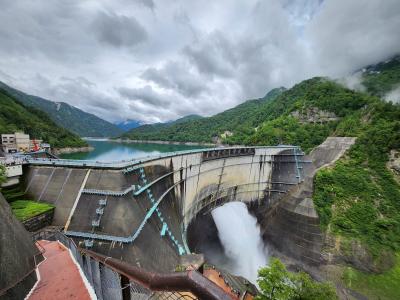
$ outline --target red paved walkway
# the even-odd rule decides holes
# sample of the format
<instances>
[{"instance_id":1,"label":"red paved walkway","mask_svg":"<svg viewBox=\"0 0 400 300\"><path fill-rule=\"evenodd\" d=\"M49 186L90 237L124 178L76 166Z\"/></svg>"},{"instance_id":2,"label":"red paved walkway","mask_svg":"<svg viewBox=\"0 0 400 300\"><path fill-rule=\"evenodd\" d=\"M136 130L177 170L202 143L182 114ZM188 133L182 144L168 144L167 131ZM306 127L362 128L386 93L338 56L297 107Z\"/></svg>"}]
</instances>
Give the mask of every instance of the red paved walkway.
<instances>
[{"instance_id":1,"label":"red paved walkway","mask_svg":"<svg viewBox=\"0 0 400 300\"><path fill-rule=\"evenodd\" d=\"M37 242L45 249L44 255L46 259L39 265L40 280L32 293L28 299L31 300L42 300L73 299L86 300L91 299L88 291L84 283L77 267L71 258L70 253L63 245L56 241L41 241Z\"/></svg>"}]
</instances>

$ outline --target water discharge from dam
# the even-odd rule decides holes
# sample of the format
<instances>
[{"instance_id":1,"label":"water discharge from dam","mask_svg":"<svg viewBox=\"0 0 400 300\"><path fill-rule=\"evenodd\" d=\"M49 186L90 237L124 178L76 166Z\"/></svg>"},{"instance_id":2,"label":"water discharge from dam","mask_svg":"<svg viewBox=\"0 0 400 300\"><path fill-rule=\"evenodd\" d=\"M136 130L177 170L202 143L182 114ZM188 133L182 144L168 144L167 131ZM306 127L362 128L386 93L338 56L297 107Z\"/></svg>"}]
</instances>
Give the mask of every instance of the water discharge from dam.
<instances>
[{"instance_id":1,"label":"water discharge from dam","mask_svg":"<svg viewBox=\"0 0 400 300\"><path fill-rule=\"evenodd\" d=\"M213 210L212 215L218 231L219 238L223 246L225 254L229 260L229 264L224 267L229 271L236 275L242 276L254 283L256 283L258 268L265 267L268 263L268 251L261 238L260 231L256 218L249 213L245 204L241 202L231 202Z\"/></svg>"}]
</instances>

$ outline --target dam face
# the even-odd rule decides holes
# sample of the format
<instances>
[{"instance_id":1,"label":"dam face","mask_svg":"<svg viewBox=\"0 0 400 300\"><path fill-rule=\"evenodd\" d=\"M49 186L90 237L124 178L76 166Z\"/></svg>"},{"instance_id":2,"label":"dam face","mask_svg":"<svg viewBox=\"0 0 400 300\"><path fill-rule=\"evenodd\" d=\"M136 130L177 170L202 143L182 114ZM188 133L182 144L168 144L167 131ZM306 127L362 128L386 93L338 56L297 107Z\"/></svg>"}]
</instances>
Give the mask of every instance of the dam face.
<instances>
[{"instance_id":1,"label":"dam face","mask_svg":"<svg viewBox=\"0 0 400 300\"><path fill-rule=\"evenodd\" d=\"M208 238L196 233L200 231L215 230L215 225L205 216L215 208L231 201L243 201L257 218L263 229L263 237L269 244L269 239L275 239L275 245L280 246L279 237L269 234L265 229L268 224L276 230L285 224L272 221L280 218L280 201L300 188L312 163L297 147L289 146L278 147L253 147L210 149L175 153L139 161L131 161L107 164L92 162L83 162L64 160L30 160L24 171L25 175L24 182L27 193L41 201L54 204L56 207L53 225L59 226L82 247L86 247L106 255L121 259L149 270L165 272L173 270L180 261L180 256L195 251L201 251L198 247L200 238ZM300 245L289 245L293 251L300 249L299 259L310 256L306 249ZM318 218L310 213L311 223L318 224ZM286 213L283 218L293 218ZM217 248L219 241L214 241Z\"/></svg>"}]
</instances>

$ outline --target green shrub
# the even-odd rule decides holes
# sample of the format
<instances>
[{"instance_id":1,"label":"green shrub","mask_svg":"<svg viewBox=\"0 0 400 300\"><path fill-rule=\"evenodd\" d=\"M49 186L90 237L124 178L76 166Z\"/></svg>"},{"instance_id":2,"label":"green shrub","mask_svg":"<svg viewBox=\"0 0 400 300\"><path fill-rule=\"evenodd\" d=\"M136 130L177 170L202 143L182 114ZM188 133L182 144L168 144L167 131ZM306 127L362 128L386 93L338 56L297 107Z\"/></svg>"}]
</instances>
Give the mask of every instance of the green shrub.
<instances>
[{"instance_id":1,"label":"green shrub","mask_svg":"<svg viewBox=\"0 0 400 300\"><path fill-rule=\"evenodd\" d=\"M260 292L255 299L258 300L298 300L302 299L313 300L318 300L322 299L326 300L337 299L335 289L332 284L326 282L322 283L314 281L309 275L303 272L295 273L288 272L286 268L280 260L276 258L272 258L269 266L259 269L258 278L257 282L260 288Z\"/></svg>"}]
</instances>

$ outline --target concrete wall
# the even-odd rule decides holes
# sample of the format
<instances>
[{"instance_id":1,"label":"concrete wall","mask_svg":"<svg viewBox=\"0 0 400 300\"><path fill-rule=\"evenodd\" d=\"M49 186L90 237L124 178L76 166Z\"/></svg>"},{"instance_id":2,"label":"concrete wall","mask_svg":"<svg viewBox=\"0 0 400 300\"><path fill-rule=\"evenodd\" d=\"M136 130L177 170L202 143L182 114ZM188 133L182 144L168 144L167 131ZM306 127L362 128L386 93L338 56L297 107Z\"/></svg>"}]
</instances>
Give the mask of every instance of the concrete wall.
<instances>
[{"instance_id":1,"label":"concrete wall","mask_svg":"<svg viewBox=\"0 0 400 300\"><path fill-rule=\"evenodd\" d=\"M22 175L22 165L9 165L7 166L6 167L6 176L9 177L14 177Z\"/></svg>"},{"instance_id":2,"label":"concrete wall","mask_svg":"<svg viewBox=\"0 0 400 300\"><path fill-rule=\"evenodd\" d=\"M36 281L35 265L35 255L40 254L33 242L30 235L25 229L23 225L15 218L8 204L0 192L0 299L23 299L33 286ZM42 257L36 255L36 262L39 263ZM6 294L2 294L2 289Z\"/></svg>"},{"instance_id":3,"label":"concrete wall","mask_svg":"<svg viewBox=\"0 0 400 300\"><path fill-rule=\"evenodd\" d=\"M43 213L42 213L22 222L25 228L30 232L34 232L39 230L47 226L51 226L54 214L54 209L51 210Z\"/></svg>"},{"instance_id":4,"label":"concrete wall","mask_svg":"<svg viewBox=\"0 0 400 300\"><path fill-rule=\"evenodd\" d=\"M88 169L77 169L54 167L34 167L24 166L24 180L26 192L34 199L55 205L56 209L54 214L53 225L60 226L64 226L67 220L80 189Z\"/></svg>"},{"instance_id":5,"label":"concrete wall","mask_svg":"<svg viewBox=\"0 0 400 300\"><path fill-rule=\"evenodd\" d=\"M290 185L299 181L294 153L292 147L282 148L264 147L248 149L246 153L238 154L220 151L212 153L208 151L159 158L138 163L133 167L143 167L147 182L158 180L150 189L156 200L166 194L159 206L159 210L174 237L181 246L186 242L186 228L201 210L211 209L228 201L243 201L249 204L258 201L270 201L285 193ZM114 191L122 191L133 185L144 185L139 176L139 171L124 174L121 169L110 169L87 167L68 168L44 166L27 166L25 172L25 184L27 192L37 199L56 205L53 225L68 226L68 231L75 231L121 237L132 236L152 206L146 191L135 197L132 192L120 197L92 195L81 193L82 189L92 189ZM163 225L157 215L153 214L134 243L125 243L95 240L93 250L115 257L121 258L132 263L152 270L171 271L178 262L178 248L169 237L160 235ZM98 227L92 227L92 221L98 218L96 212L100 199L108 199ZM285 173L276 180L286 180L287 185L271 183L273 174ZM75 238L80 245L84 246L82 238Z\"/></svg>"},{"instance_id":6,"label":"concrete wall","mask_svg":"<svg viewBox=\"0 0 400 300\"><path fill-rule=\"evenodd\" d=\"M272 203L265 202L251 206L251 211L256 215L261 227L262 234L266 243L283 254L295 260L300 264L313 265L318 265L324 263L321 251L324 244L324 234L321 232L319 218L314 206L312 199L313 191L313 178L315 174L320 168L328 166L332 164L344 154L355 142L355 138L338 138L329 138L322 144L314 149L305 159L312 162L303 166L305 176L300 184L291 187L286 194L277 201ZM274 168L272 175L273 180L286 180L290 172L284 164L276 164L280 168Z\"/></svg>"}]
</instances>

